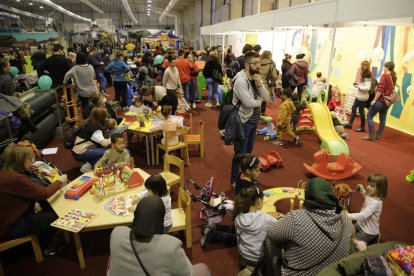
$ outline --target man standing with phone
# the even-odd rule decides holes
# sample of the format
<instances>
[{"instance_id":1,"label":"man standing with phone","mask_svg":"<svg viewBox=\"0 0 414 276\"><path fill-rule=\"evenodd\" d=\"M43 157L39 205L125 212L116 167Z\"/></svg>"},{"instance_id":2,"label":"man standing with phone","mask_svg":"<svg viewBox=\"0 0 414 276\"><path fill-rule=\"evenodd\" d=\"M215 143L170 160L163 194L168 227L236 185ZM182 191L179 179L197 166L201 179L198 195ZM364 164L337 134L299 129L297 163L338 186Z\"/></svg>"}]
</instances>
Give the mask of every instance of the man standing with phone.
<instances>
[{"instance_id":1,"label":"man standing with phone","mask_svg":"<svg viewBox=\"0 0 414 276\"><path fill-rule=\"evenodd\" d=\"M237 156L238 154L247 153L251 153L253 149L257 126L260 119L260 107L263 101L268 102L269 94L263 84L263 82L259 73L260 63L259 54L255 52L250 52L245 54L245 65L244 70L240 71L234 78L233 96L232 105L240 105L238 112L242 123L245 136L245 140L236 140L234 143L234 153L231 172L230 183L233 187L239 176L239 171L240 165Z\"/></svg>"}]
</instances>

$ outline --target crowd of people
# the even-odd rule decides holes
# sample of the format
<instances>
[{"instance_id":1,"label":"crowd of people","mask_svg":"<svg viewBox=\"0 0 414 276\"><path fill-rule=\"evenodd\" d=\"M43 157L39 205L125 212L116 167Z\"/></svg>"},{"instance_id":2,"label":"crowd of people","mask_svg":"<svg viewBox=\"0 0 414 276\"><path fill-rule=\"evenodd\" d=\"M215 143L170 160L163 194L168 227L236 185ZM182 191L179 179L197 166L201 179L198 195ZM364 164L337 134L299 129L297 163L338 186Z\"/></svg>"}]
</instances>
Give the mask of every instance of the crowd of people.
<instances>
[{"instance_id":1,"label":"crowd of people","mask_svg":"<svg viewBox=\"0 0 414 276\"><path fill-rule=\"evenodd\" d=\"M276 218L262 212L264 195L256 178L260 172L260 161L252 153L260 116L266 114L266 105L276 103L276 96L280 96L282 102L279 107L276 144L283 145L283 132L291 136L295 145L301 142L295 132L295 111L301 109L302 94L308 86L309 65L304 59L304 54L297 54L295 63L291 63L291 55L286 54L279 73L270 51L261 51L260 45L244 45L242 57L235 57L230 46L224 55L220 46L197 50L190 47L181 50L165 50L158 46L153 49L143 48L129 56L122 51L113 51L108 47L81 47L71 59L66 57L63 45L55 44L52 56L47 58L40 50L32 55L32 62L39 75L49 74L55 87L72 82L76 83L76 90L85 121L78 130L72 151L73 158L82 163L81 172L91 172L97 166L109 163L131 163L131 157L126 147L123 133L127 127L118 125L122 120L107 102L107 86L114 85L115 97L122 109L140 113L159 107L163 118L161 124L152 126L152 131L171 131L180 127L179 121L171 116L177 111L187 112L197 108L198 98L197 77L201 71L205 78L208 92L206 107L219 106L223 103L219 85L227 85L233 93L229 103L237 107L238 117L230 177L230 184L236 191L234 210L235 225L225 227L216 225L204 228L201 243L204 248L215 239L238 245L241 269L259 270L267 256L278 254L283 243L286 249L283 254L286 262L279 264L284 275L313 275L329 264L346 257L350 250L351 240L362 240L370 244L378 240L382 200L387 196L387 178L382 174L369 175L367 187L358 186L365 199L361 212L354 214L343 214L338 201L325 179L313 178L306 184L304 208ZM153 175L144 182L149 194L135 200L134 221L131 227L117 226L111 234L111 260L108 273L114 275L129 273L195 275L210 275L209 269L203 264L191 265L181 246L181 241L166 234L171 225L171 198L164 179L158 175ZM31 147L12 144L3 152L0 175L0 199L3 209L1 239L12 239L33 233L37 235L46 254L55 254L50 223L58 217L46 200L68 182L65 175L47 187L39 186L26 174L35 157ZM352 128L357 107L361 117L361 125L356 131L365 131L364 107L373 93L367 117L369 133L363 140L379 140L384 129L388 107L384 99L394 88L396 77L393 62L387 62L377 88L371 93L373 78L368 61L362 61L359 82L354 84L358 91L347 128ZM309 95L314 102L327 87L328 107L333 111L341 107L339 89L334 86L326 87L326 80L319 72ZM17 52L11 62L0 61L0 92L11 97L19 97L8 74L11 64L24 72ZM380 127L374 132L373 117L380 113ZM160 141L170 146L178 143L178 137L170 137L169 141ZM224 135L230 135L234 128L228 127ZM140 92L134 96L131 83ZM354 230L350 220L356 221ZM266 241L272 246L265 249Z\"/></svg>"}]
</instances>

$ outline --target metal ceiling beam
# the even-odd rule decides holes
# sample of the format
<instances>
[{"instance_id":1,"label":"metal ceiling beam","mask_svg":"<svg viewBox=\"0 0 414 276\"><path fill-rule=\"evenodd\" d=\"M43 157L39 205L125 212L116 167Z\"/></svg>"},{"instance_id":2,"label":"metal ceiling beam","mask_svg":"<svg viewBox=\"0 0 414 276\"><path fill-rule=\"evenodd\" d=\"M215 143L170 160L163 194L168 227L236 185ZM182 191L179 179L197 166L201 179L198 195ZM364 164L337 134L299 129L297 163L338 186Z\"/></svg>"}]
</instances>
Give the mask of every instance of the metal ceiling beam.
<instances>
[{"instance_id":1,"label":"metal ceiling beam","mask_svg":"<svg viewBox=\"0 0 414 276\"><path fill-rule=\"evenodd\" d=\"M87 5L97 12L101 14L104 14L104 11L103 10L99 8L90 1L88 0L79 0L83 3Z\"/></svg>"},{"instance_id":2,"label":"metal ceiling beam","mask_svg":"<svg viewBox=\"0 0 414 276\"><path fill-rule=\"evenodd\" d=\"M83 17L70 11L55 3L49 0L32 0L46 5L47 5L67 15L80 20L90 22L91 20L91 19Z\"/></svg>"},{"instance_id":3,"label":"metal ceiling beam","mask_svg":"<svg viewBox=\"0 0 414 276\"><path fill-rule=\"evenodd\" d=\"M52 18L50 18L35 14L21 10L6 6L7 5L0 4L0 9L3 9L14 13L19 14L26 16L35 18L45 20L52 20Z\"/></svg>"}]
</instances>

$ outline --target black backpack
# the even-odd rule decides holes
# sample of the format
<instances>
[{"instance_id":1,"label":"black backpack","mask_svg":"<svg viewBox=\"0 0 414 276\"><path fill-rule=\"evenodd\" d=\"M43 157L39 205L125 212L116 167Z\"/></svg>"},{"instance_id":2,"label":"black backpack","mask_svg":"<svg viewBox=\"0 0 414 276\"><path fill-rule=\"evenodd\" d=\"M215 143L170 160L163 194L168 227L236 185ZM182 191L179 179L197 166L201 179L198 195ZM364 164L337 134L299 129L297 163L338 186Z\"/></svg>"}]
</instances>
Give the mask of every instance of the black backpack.
<instances>
[{"instance_id":1,"label":"black backpack","mask_svg":"<svg viewBox=\"0 0 414 276\"><path fill-rule=\"evenodd\" d=\"M63 140L63 144L65 148L71 150L75 145L79 145L89 140L86 139L84 140L75 144L76 137L77 137L80 132L81 128L77 128L67 133L69 134L66 134Z\"/></svg>"},{"instance_id":2,"label":"black backpack","mask_svg":"<svg viewBox=\"0 0 414 276\"><path fill-rule=\"evenodd\" d=\"M226 76L229 78L234 78L238 72L239 72L243 69L244 65L244 56L240 56L235 60L230 63L226 68Z\"/></svg>"}]
</instances>

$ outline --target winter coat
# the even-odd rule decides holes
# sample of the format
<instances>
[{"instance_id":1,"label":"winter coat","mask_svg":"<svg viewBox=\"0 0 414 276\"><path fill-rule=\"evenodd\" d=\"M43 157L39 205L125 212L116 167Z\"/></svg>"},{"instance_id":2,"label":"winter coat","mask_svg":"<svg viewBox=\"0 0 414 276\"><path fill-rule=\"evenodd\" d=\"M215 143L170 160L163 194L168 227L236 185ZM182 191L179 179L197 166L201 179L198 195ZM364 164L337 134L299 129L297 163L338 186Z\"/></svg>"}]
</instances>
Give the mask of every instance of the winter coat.
<instances>
[{"instance_id":1,"label":"winter coat","mask_svg":"<svg viewBox=\"0 0 414 276\"><path fill-rule=\"evenodd\" d=\"M301 59L298 59L291 67L289 71L289 75L292 76L296 76L297 81L299 85L301 84L305 84L307 83L308 75L308 63L305 61Z\"/></svg>"},{"instance_id":2,"label":"winter coat","mask_svg":"<svg viewBox=\"0 0 414 276\"><path fill-rule=\"evenodd\" d=\"M274 80L273 86L275 86L278 73L276 69L275 65L273 61L269 59L261 59L261 63L260 65L259 72L263 81L264 86L267 88L268 86L267 77L270 70Z\"/></svg>"},{"instance_id":3,"label":"winter coat","mask_svg":"<svg viewBox=\"0 0 414 276\"><path fill-rule=\"evenodd\" d=\"M289 60L283 59L281 68L282 72L282 87L284 88L288 88L290 86L289 82L289 78L288 73L292 65Z\"/></svg>"}]
</instances>

